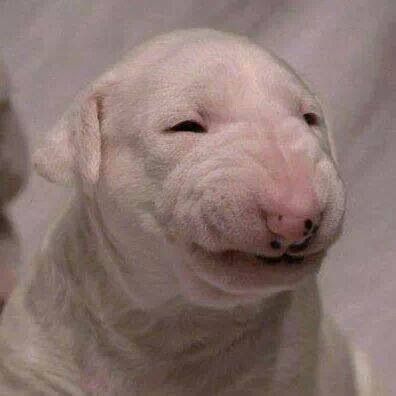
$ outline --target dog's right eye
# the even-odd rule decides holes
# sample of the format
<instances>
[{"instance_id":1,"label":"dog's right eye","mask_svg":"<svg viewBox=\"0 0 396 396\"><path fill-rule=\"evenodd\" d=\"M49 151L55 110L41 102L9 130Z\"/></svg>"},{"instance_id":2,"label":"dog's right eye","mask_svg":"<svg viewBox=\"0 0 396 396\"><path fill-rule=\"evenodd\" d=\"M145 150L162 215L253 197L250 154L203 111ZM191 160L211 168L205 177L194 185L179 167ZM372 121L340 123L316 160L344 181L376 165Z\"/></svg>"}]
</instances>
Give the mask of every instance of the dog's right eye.
<instances>
[{"instance_id":1,"label":"dog's right eye","mask_svg":"<svg viewBox=\"0 0 396 396\"><path fill-rule=\"evenodd\" d=\"M187 120L179 123L168 129L168 131L175 131L173 132L181 131L185 131L197 133L202 133L206 132L206 130L202 125L195 121L191 120Z\"/></svg>"}]
</instances>

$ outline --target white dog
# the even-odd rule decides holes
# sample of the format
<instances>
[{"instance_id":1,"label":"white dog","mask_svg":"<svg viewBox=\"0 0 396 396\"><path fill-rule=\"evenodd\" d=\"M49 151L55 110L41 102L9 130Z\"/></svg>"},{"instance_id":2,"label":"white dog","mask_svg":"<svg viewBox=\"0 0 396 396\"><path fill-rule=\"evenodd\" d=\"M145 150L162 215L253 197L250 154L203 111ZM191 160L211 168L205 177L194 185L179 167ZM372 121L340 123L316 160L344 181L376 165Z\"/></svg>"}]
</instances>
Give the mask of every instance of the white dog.
<instances>
[{"instance_id":1,"label":"white dog","mask_svg":"<svg viewBox=\"0 0 396 396\"><path fill-rule=\"evenodd\" d=\"M5 309L1 331L0 395L103 395L176 396L199 395L353 396L359 394L353 355L330 321L323 320L315 278L323 253L339 232L344 210L344 189L336 169L334 148L320 104L296 74L281 61L244 38L210 30L197 29L166 34L142 45L85 91L50 134L45 145L35 155L36 170L51 181L76 186L76 195L49 233L28 274L21 281ZM371 385L364 384L368 395Z\"/></svg>"}]
</instances>

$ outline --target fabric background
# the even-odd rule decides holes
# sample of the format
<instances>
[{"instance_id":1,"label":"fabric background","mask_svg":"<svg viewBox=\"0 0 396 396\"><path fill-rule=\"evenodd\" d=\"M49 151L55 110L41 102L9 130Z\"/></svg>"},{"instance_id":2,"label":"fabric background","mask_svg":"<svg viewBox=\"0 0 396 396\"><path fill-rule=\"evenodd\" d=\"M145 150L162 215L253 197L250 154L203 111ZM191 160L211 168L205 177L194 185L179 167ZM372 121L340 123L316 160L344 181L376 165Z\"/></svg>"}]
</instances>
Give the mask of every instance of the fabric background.
<instances>
[{"instance_id":1,"label":"fabric background","mask_svg":"<svg viewBox=\"0 0 396 396\"><path fill-rule=\"evenodd\" d=\"M135 45L156 34L178 28L209 27L240 33L273 50L293 66L320 95L328 110L330 122L335 132L341 171L349 192L344 237L330 250L321 275L325 304L354 342L370 355L391 394L396 394L396 313L396 245L394 236L396 232L396 107L395 71L396 65L396 1L390 0L149 0L1 0L0 5L0 51L10 76L13 105L30 151L57 119L79 90ZM11 217L22 247L22 264L27 265L43 237L49 221L61 207L67 192L40 179L37 175L31 175L27 185L11 208Z\"/></svg>"}]
</instances>

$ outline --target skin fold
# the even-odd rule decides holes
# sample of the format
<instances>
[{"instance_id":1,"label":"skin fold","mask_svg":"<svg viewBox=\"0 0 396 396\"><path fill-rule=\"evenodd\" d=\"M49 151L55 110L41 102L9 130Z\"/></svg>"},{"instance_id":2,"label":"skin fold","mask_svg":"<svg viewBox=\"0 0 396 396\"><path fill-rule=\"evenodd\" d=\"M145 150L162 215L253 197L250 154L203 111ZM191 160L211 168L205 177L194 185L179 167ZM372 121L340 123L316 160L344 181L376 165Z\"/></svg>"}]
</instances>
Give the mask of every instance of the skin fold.
<instances>
[{"instance_id":1,"label":"skin fold","mask_svg":"<svg viewBox=\"0 0 396 396\"><path fill-rule=\"evenodd\" d=\"M333 141L321 105L300 78L281 60L243 37L206 29L196 29L165 34L139 46L81 93L32 158L37 171L50 181L74 187L75 194L51 226L39 252L7 304L0 329L0 394L31 395L285 395L309 396L375 394L372 383L364 385L364 394L357 377L358 367L352 347L322 310L316 276L327 248L336 240L341 228L346 196L337 168ZM285 257L297 240L300 244L306 219L318 224L299 262L269 264L256 257ZM315 122L303 115L310 113Z\"/></svg>"}]
</instances>

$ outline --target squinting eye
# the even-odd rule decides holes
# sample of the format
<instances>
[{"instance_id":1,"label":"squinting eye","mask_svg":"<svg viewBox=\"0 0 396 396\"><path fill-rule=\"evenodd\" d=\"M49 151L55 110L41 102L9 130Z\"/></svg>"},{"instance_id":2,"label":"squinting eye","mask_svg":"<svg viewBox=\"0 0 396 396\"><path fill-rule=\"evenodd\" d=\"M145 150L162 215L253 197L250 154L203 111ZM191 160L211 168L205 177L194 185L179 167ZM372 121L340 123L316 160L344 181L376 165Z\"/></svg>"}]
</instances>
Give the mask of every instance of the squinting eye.
<instances>
[{"instance_id":1,"label":"squinting eye","mask_svg":"<svg viewBox=\"0 0 396 396\"><path fill-rule=\"evenodd\" d=\"M206 132L206 130L202 125L195 121L191 120L187 120L179 123L172 127L167 130L170 131L185 131L197 133L202 133Z\"/></svg>"},{"instance_id":2,"label":"squinting eye","mask_svg":"<svg viewBox=\"0 0 396 396\"><path fill-rule=\"evenodd\" d=\"M304 119L308 125L318 125L320 120L318 115L314 113L306 113L303 115Z\"/></svg>"}]
</instances>

